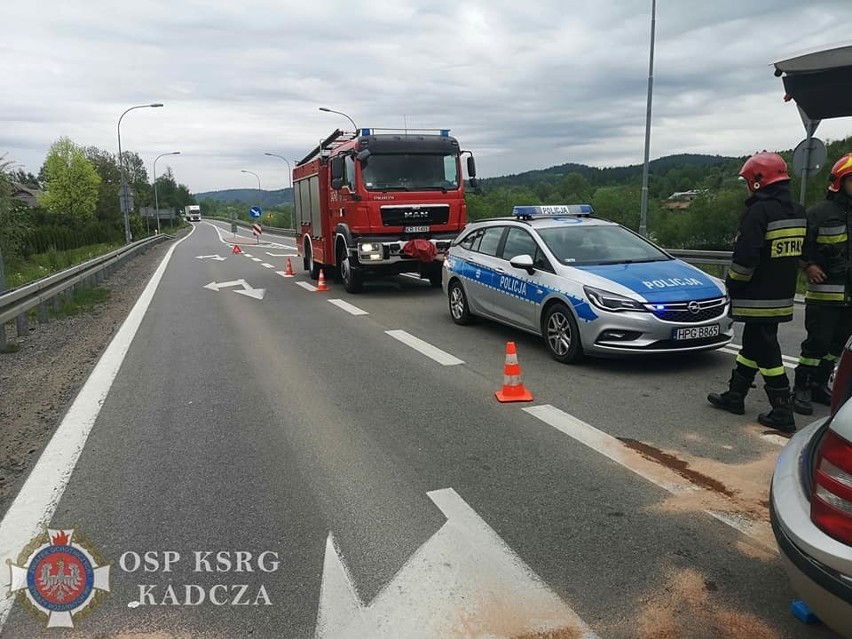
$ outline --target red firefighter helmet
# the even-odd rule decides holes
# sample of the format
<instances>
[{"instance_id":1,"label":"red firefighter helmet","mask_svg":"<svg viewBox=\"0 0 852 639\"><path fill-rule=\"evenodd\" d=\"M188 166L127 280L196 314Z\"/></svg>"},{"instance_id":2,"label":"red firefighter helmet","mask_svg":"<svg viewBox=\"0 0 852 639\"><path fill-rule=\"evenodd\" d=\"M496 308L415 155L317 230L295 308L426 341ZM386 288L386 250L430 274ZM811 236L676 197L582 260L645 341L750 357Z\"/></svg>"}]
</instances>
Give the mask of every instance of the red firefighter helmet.
<instances>
[{"instance_id":1,"label":"red firefighter helmet","mask_svg":"<svg viewBox=\"0 0 852 639\"><path fill-rule=\"evenodd\" d=\"M843 156L836 162L832 168L830 176L830 183L828 190L832 192L839 192L844 178L852 174L852 152Z\"/></svg>"},{"instance_id":2,"label":"red firefighter helmet","mask_svg":"<svg viewBox=\"0 0 852 639\"><path fill-rule=\"evenodd\" d=\"M746 181L750 191L754 192L761 188L777 182L790 180L786 163L780 155L764 151L754 155L745 162L738 175Z\"/></svg>"}]
</instances>

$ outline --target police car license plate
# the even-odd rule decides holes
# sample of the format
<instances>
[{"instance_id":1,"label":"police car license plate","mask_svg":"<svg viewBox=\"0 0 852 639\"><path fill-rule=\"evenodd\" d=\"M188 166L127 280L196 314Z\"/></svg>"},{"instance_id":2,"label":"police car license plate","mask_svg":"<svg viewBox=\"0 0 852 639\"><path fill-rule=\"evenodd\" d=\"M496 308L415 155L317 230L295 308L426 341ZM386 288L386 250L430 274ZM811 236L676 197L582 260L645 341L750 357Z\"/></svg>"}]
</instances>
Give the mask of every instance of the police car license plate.
<instances>
[{"instance_id":1,"label":"police car license plate","mask_svg":"<svg viewBox=\"0 0 852 639\"><path fill-rule=\"evenodd\" d=\"M424 233L430 231L430 227L427 225L421 225L419 226L408 226L404 227L404 233Z\"/></svg>"},{"instance_id":2,"label":"police car license plate","mask_svg":"<svg viewBox=\"0 0 852 639\"><path fill-rule=\"evenodd\" d=\"M715 325L692 327L688 327L676 329L674 330L673 339L678 341L683 340L690 340L701 339L718 336L720 335L720 324L713 324Z\"/></svg>"}]
</instances>

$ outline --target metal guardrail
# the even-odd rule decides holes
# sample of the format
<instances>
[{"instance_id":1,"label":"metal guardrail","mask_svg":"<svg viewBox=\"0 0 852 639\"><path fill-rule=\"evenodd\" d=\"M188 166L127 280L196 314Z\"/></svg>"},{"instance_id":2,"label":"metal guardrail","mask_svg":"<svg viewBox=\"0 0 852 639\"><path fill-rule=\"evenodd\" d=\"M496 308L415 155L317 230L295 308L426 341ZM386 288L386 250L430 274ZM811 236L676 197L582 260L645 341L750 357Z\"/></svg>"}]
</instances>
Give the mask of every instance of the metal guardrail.
<instances>
[{"instance_id":1,"label":"metal guardrail","mask_svg":"<svg viewBox=\"0 0 852 639\"><path fill-rule=\"evenodd\" d=\"M685 261L693 264L714 265L728 265L732 258L732 252L726 251L692 250L690 249L664 249L671 255Z\"/></svg>"},{"instance_id":2,"label":"metal guardrail","mask_svg":"<svg viewBox=\"0 0 852 639\"><path fill-rule=\"evenodd\" d=\"M52 301L56 309L60 303L59 295L73 291L73 287L82 283L88 285L97 284L112 273L123 262L137 253L171 236L162 234L140 240L65 270L53 274L28 284L0 293L0 348L5 347L5 324L13 319L17 319L19 334L26 329L28 322L28 312L34 308L38 308L38 319L41 324L48 320L46 303Z\"/></svg>"}]
</instances>

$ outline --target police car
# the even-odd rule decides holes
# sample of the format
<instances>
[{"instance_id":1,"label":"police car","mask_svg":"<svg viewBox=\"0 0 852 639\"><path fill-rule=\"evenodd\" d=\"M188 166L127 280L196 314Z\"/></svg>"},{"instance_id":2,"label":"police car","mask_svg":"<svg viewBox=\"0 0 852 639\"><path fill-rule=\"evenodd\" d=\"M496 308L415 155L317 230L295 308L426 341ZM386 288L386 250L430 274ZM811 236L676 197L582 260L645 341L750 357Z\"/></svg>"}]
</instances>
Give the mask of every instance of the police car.
<instances>
[{"instance_id":1,"label":"police car","mask_svg":"<svg viewBox=\"0 0 852 639\"><path fill-rule=\"evenodd\" d=\"M469 223L449 248L442 273L442 286L449 299L449 310L454 323L465 325L480 316L542 336L552 356L560 362L573 363L587 353L602 356L681 352L717 349L732 341L733 333L724 283L696 268L667 254L664 250L617 223L592 217L591 205L515 206L512 218L482 220Z\"/></svg>"}]
</instances>

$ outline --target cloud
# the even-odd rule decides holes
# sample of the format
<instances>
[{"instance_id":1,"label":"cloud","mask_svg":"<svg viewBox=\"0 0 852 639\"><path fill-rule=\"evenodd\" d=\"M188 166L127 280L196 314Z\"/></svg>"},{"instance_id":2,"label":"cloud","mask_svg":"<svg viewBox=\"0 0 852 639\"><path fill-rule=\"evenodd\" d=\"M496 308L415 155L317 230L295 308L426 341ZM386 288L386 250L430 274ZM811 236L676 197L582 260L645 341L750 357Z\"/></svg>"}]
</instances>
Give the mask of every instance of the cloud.
<instances>
[{"instance_id":1,"label":"cloud","mask_svg":"<svg viewBox=\"0 0 852 639\"><path fill-rule=\"evenodd\" d=\"M260 173L266 189L286 186L285 165L263 151L299 158L346 119L317 111L319 105L348 112L360 126L451 128L464 147L475 151L482 176L500 175L572 161L604 166L642 161L651 2L644 0L538 0L534 3L503 0L418 0L297 2L293 0L199 1L115 3L107 0L36 0L6 7L0 31L0 54L11 70L11 89L0 94L0 152L37 172L52 141L64 134L81 143L115 151L117 117L129 106L161 100L167 108L134 111L122 121L122 143L151 163L157 154L180 149L181 157L171 159L177 179L198 191L245 185L244 168ZM843 0L720 1L712 3L658 3L652 157L685 151L744 155L758 148L792 148L804 135L795 105L782 102L783 88L769 64L793 51L845 41L852 8ZM848 119L822 123L819 135L835 139L852 132Z\"/></svg>"}]
</instances>

